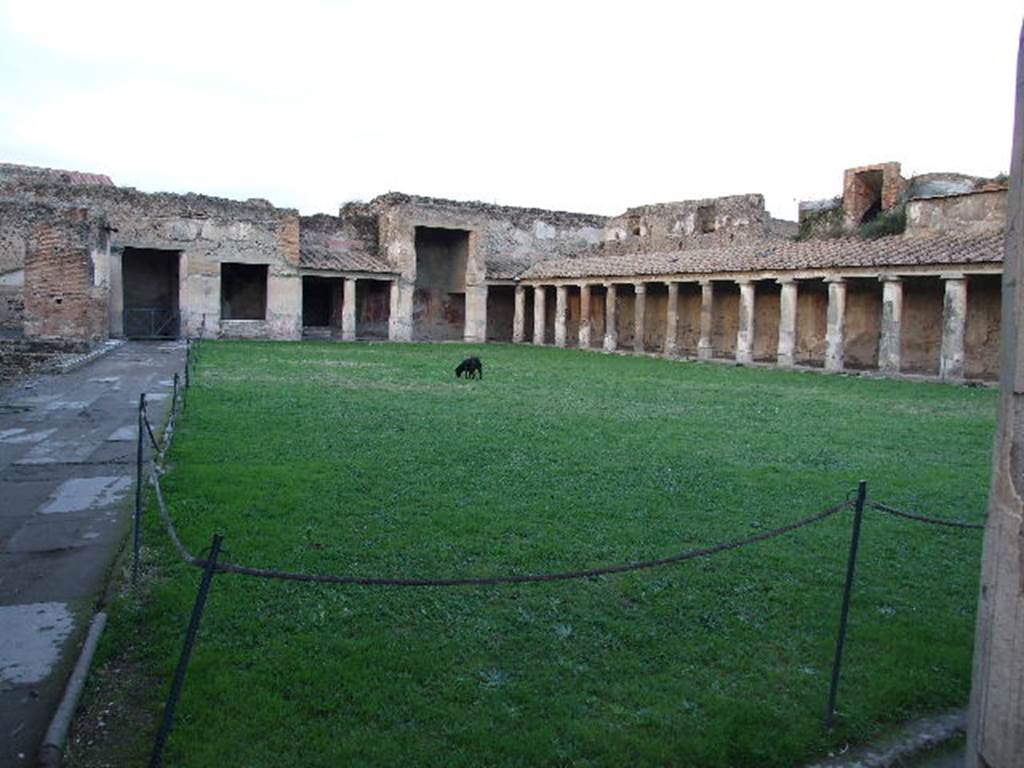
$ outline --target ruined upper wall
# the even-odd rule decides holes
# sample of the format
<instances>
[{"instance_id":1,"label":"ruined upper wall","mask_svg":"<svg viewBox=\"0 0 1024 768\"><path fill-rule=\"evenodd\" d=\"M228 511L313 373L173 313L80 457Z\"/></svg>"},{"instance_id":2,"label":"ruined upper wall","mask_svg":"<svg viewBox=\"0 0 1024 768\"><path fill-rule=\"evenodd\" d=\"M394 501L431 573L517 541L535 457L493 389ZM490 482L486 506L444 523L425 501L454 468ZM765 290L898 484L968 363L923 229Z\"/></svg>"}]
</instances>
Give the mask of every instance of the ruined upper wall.
<instances>
[{"instance_id":1,"label":"ruined upper wall","mask_svg":"<svg viewBox=\"0 0 1024 768\"><path fill-rule=\"evenodd\" d=\"M1007 189L994 188L958 194L921 198L909 200L906 207L907 220L906 235L911 236L940 233L980 234L999 233L1005 230L1007 219Z\"/></svg>"},{"instance_id":2,"label":"ruined upper wall","mask_svg":"<svg viewBox=\"0 0 1024 768\"><path fill-rule=\"evenodd\" d=\"M419 226L466 230L473 233L466 273L466 285L481 285L485 279L512 279L533 264L551 258L571 258L603 240L606 216L506 206L414 196L401 193L389 193L373 200L370 204L379 215L380 255L408 281L415 281L415 228Z\"/></svg>"},{"instance_id":3,"label":"ruined upper wall","mask_svg":"<svg viewBox=\"0 0 1024 768\"><path fill-rule=\"evenodd\" d=\"M31 182L55 182L69 184L77 184L114 186L110 177L102 174L21 165L9 163L0 163L0 184L12 183L20 181Z\"/></svg>"},{"instance_id":4,"label":"ruined upper wall","mask_svg":"<svg viewBox=\"0 0 1024 768\"><path fill-rule=\"evenodd\" d=\"M603 254L649 252L657 252L669 250L702 249L791 235L795 224L773 219L766 210L763 196L758 193L646 205L628 209L625 213L608 220Z\"/></svg>"}]
</instances>

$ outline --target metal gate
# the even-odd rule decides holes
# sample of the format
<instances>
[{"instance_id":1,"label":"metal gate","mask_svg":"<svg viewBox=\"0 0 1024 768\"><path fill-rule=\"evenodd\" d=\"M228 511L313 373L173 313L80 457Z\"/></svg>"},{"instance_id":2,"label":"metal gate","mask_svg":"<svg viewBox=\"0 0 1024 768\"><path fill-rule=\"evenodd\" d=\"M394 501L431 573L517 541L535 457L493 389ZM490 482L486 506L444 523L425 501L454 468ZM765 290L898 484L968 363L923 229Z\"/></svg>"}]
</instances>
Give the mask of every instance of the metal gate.
<instances>
[{"instance_id":1,"label":"metal gate","mask_svg":"<svg viewBox=\"0 0 1024 768\"><path fill-rule=\"evenodd\" d=\"M124 313L124 334L127 338L136 339L157 339L178 338L180 331L180 314L178 310L167 308L125 308Z\"/></svg>"}]
</instances>

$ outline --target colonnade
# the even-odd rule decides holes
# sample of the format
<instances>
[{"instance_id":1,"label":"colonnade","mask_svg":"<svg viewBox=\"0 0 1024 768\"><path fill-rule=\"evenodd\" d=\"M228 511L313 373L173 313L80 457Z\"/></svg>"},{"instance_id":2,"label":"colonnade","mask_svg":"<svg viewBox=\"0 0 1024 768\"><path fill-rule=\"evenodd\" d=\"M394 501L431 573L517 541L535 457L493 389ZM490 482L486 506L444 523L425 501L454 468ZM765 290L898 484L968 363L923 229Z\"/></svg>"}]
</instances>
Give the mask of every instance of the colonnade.
<instances>
[{"instance_id":1,"label":"colonnade","mask_svg":"<svg viewBox=\"0 0 1024 768\"><path fill-rule=\"evenodd\" d=\"M591 314L592 289L598 285L606 290L602 348L609 353L619 349L619 288L624 285L633 287L633 351L655 353L677 358L681 353L679 338L679 287L683 283L700 284L699 337L696 346L696 359L709 360L716 356L713 331L717 284L731 282L739 287L734 359L739 363L754 362L755 322L759 279L741 277L728 280L720 279L637 281L632 280L519 284L515 289L513 342L526 342L527 291L533 293L532 344L546 343L548 288L555 287L554 346L567 347L568 289L579 289L580 307L577 345L582 348L594 347ZM942 326L938 373L942 379L959 380L965 376L965 331L967 319L967 276L960 272L913 276L940 278L944 286L942 317L934 320ZM881 315L878 321L877 363L879 371L896 374L902 370L904 277L896 273L871 276L881 282ZM847 288L850 277L864 279L865 275L823 277L827 287L827 303L823 368L830 371L844 371L847 361ZM773 280L778 284L779 310L775 363L783 368L797 366L798 307L802 281L814 279L779 276ZM664 317L651 317L648 311L647 288L655 283L667 286L667 302ZM651 323L665 323L662 349L645 349L645 328Z\"/></svg>"}]
</instances>

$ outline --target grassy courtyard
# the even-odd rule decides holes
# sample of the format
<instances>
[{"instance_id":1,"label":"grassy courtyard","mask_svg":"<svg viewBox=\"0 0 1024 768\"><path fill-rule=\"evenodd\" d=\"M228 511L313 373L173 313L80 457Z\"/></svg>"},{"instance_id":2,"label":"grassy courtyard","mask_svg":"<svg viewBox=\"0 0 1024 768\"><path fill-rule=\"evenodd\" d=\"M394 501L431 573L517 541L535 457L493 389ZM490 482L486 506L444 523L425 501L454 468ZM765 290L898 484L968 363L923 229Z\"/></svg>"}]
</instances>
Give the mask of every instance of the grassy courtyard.
<instances>
[{"instance_id":1,"label":"grassy courtyard","mask_svg":"<svg viewBox=\"0 0 1024 768\"><path fill-rule=\"evenodd\" d=\"M165 488L182 537L196 553L223 531L228 560L253 565L336 574L434 576L542 572L645 559L748 535L794 520L842 500L863 477L873 498L939 517L982 521L986 502L996 393L986 390L685 363L518 346L219 343L206 344L174 444ZM867 512L836 730L822 727L852 514L847 512L781 538L700 560L647 572L552 584L441 589L322 586L217 576L167 755L168 766L322 766L792 766L919 713L967 702L981 533L937 528ZM131 663L160 684L137 695L153 713L163 704L200 573L178 563L151 505L146 532L148 570L146 590L117 603L100 662ZM469 352L484 360L483 381L455 380L452 369ZM138 733L139 750L147 749L152 733Z\"/></svg>"}]
</instances>

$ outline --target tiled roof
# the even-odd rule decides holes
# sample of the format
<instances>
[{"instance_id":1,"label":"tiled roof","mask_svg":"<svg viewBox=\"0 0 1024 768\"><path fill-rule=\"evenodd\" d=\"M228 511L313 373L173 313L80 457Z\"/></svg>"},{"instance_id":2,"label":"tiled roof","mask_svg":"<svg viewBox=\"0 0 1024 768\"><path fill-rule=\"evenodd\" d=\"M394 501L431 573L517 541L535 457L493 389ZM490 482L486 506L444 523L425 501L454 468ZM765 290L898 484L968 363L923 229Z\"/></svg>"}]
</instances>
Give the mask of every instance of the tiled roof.
<instances>
[{"instance_id":1,"label":"tiled roof","mask_svg":"<svg viewBox=\"0 0 1024 768\"><path fill-rule=\"evenodd\" d=\"M381 258L366 251L363 242L329 235L313 236L303 232L300 249L300 268L344 272L356 272L394 274L397 270Z\"/></svg>"},{"instance_id":2,"label":"tiled roof","mask_svg":"<svg viewBox=\"0 0 1024 768\"><path fill-rule=\"evenodd\" d=\"M599 251L594 256L544 261L535 264L516 276L523 279L601 277L643 275L699 274L729 272L786 271L872 267L922 266L952 264L997 263L1003 260L1004 234L973 235L943 235L907 237L894 236L871 240L853 238L796 242L789 240L768 240L757 243L698 250L601 256Z\"/></svg>"}]
</instances>

